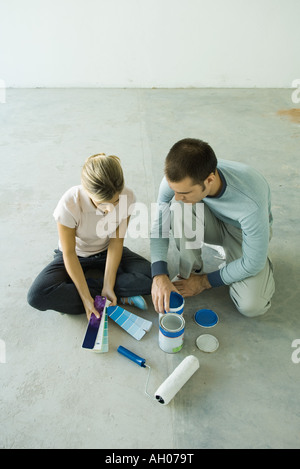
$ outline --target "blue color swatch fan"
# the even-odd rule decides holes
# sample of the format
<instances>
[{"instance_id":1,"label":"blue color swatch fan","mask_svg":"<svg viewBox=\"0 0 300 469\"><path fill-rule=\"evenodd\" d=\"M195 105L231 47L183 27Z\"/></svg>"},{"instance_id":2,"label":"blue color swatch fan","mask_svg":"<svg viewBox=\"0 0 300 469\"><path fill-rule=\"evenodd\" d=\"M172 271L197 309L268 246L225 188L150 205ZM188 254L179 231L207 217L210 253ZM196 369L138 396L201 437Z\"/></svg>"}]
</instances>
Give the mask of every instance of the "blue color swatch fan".
<instances>
[{"instance_id":1,"label":"blue color swatch fan","mask_svg":"<svg viewBox=\"0 0 300 469\"><path fill-rule=\"evenodd\" d=\"M137 340L141 340L144 335L150 330L152 326L152 322L144 319L134 314L127 311L119 306L109 306L107 309L107 315L113 320L122 328L133 337Z\"/></svg>"},{"instance_id":2,"label":"blue color swatch fan","mask_svg":"<svg viewBox=\"0 0 300 469\"><path fill-rule=\"evenodd\" d=\"M144 319L134 314L127 311L119 306L110 306L110 301L105 297L96 295L94 304L101 317L97 318L94 314L91 315L86 332L82 347L83 348L91 350L95 352L102 353L108 352L108 316L120 326L120 327L137 340L141 340L144 336L152 327L152 322Z\"/></svg>"}]
</instances>

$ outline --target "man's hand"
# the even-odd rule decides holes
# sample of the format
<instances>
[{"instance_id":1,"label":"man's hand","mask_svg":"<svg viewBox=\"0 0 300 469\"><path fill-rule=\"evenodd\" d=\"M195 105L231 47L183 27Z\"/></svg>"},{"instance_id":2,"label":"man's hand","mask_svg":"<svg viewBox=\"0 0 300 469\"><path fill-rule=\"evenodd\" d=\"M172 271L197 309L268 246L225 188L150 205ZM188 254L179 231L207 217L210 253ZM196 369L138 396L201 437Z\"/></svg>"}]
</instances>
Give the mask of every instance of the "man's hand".
<instances>
[{"instance_id":1,"label":"man's hand","mask_svg":"<svg viewBox=\"0 0 300 469\"><path fill-rule=\"evenodd\" d=\"M185 279L181 278L180 280L174 282L174 285L183 297L187 297L194 296L199 294L203 291L212 288L207 278L206 274L203 275L191 274L189 278Z\"/></svg>"},{"instance_id":2,"label":"man's hand","mask_svg":"<svg viewBox=\"0 0 300 469\"><path fill-rule=\"evenodd\" d=\"M152 299L154 307L157 313L164 313L164 310L169 313L169 309L170 295L171 291L179 292L176 287L172 283L167 275L163 274L164 275L159 275L154 277L152 285Z\"/></svg>"}]
</instances>

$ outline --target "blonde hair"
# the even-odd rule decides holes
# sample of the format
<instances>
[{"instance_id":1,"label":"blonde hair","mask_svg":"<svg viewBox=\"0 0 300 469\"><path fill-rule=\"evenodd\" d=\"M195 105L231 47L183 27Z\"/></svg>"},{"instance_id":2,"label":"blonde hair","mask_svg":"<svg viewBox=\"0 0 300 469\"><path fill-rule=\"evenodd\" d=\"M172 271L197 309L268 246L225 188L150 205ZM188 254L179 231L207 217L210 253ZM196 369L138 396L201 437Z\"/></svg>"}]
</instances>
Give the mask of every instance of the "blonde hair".
<instances>
[{"instance_id":1,"label":"blonde hair","mask_svg":"<svg viewBox=\"0 0 300 469\"><path fill-rule=\"evenodd\" d=\"M89 157L86 161L82 169L81 176L81 182L83 187L90 196L96 201L100 203L110 201L116 193L120 193L124 187L124 180L123 171L118 157L113 155L107 155L104 153L100 153Z\"/></svg>"}]
</instances>

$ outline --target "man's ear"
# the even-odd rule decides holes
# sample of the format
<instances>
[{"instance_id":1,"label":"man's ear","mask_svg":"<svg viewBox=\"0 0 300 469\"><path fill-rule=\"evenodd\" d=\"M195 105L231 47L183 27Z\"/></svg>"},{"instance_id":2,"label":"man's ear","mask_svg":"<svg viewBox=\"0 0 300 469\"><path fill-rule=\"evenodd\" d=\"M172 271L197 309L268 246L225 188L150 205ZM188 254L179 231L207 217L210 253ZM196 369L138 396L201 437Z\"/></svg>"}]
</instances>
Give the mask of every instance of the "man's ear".
<instances>
[{"instance_id":1,"label":"man's ear","mask_svg":"<svg viewBox=\"0 0 300 469\"><path fill-rule=\"evenodd\" d=\"M215 173L213 172L209 174L209 175L204 182L206 183L204 184L210 184L214 182L216 177Z\"/></svg>"}]
</instances>

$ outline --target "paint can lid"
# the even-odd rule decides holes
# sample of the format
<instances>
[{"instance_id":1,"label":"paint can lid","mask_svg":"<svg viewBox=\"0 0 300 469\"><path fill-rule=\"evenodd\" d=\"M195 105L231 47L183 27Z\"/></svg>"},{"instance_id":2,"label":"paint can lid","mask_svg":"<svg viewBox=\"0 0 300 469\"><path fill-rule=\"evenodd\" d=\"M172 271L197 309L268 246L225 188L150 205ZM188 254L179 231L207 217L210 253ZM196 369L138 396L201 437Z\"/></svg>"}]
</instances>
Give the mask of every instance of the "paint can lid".
<instances>
[{"instance_id":1,"label":"paint can lid","mask_svg":"<svg viewBox=\"0 0 300 469\"><path fill-rule=\"evenodd\" d=\"M204 352L210 353L216 351L219 347L219 342L217 338L209 334L205 334L199 336L196 341L196 344L199 349Z\"/></svg>"},{"instance_id":2,"label":"paint can lid","mask_svg":"<svg viewBox=\"0 0 300 469\"><path fill-rule=\"evenodd\" d=\"M209 328L214 326L218 323L219 319L217 314L213 311L208 309L201 309L196 312L194 316L194 319L197 324L203 327Z\"/></svg>"}]
</instances>

